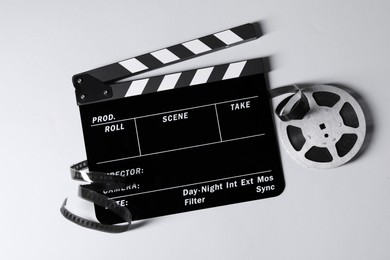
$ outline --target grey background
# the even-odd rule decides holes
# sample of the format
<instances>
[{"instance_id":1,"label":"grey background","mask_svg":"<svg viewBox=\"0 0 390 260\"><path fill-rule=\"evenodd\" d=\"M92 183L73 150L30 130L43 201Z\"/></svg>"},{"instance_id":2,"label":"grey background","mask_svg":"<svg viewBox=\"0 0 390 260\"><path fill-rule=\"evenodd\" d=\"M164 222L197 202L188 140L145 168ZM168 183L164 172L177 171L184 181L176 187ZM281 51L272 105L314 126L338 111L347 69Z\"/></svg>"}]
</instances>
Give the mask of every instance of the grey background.
<instances>
[{"instance_id":1,"label":"grey background","mask_svg":"<svg viewBox=\"0 0 390 260\"><path fill-rule=\"evenodd\" d=\"M0 0L0 66L1 86L0 117L1 214L0 249L1 259L156 259L389 259L390 255L390 172L388 151L390 131L389 108L390 6L388 1L319 1L305 0L285 1L275 0L205 1L14 1ZM68 168L73 163L86 158L79 115L70 78L77 73L245 23L261 22L265 34L259 40L172 66L149 74L153 75L259 57L270 57L272 70L269 74L271 88L294 83L338 83L356 90L367 102L373 115L374 133L367 149L356 161L335 169L327 170L307 169L293 160L281 146L281 152L287 186L279 197L152 219L141 223L132 231L117 235L102 233L81 228L65 220L58 211L64 198L69 196L69 208L91 215L92 206L76 199L77 184L70 179Z\"/></svg>"}]
</instances>

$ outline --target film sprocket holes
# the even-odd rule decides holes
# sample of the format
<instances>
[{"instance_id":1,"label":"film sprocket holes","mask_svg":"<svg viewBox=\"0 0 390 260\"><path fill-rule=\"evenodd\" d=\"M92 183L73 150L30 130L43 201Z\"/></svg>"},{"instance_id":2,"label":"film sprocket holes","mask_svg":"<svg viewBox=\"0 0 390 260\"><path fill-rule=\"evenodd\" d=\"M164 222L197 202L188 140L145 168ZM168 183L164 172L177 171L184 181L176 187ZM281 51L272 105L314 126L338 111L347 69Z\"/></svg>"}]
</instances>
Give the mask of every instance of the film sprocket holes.
<instances>
[{"instance_id":1,"label":"film sprocket holes","mask_svg":"<svg viewBox=\"0 0 390 260\"><path fill-rule=\"evenodd\" d=\"M296 86L288 86L268 91L266 75L262 59L248 60L132 81L116 82L122 79L176 62L252 40L259 36L252 23L237 27L89 71L74 76L73 81L79 106L88 161L74 165L71 169L73 179L87 181L92 184L80 186L80 196L95 203L95 210L99 223L79 217L65 208L66 200L61 208L62 214L68 219L82 226L109 232L121 232L127 230L131 221L182 212L277 196L283 192L285 185L271 111L270 98L287 93L293 93L277 107L276 112L281 121L282 137L289 152L304 165L320 168L339 166L352 158L359 149L364 138L365 128L364 116L356 100L340 91L328 86L320 86L302 90ZM321 110L325 117L323 122L314 110ZM335 118L342 127L336 130L333 122ZM126 221L128 225L110 225ZM330 105L336 99L343 100ZM333 111L326 115L325 109Z\"/></svg>"}]
</instances>

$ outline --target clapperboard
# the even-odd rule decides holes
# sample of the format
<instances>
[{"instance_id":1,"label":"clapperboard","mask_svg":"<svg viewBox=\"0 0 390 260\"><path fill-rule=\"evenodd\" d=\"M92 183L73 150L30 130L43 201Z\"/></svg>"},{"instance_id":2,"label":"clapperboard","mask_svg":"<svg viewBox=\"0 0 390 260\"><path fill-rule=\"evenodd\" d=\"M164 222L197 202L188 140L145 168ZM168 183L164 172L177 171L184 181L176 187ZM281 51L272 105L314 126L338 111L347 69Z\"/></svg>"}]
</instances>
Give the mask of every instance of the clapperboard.
<instances>
[{"instance_id":1,"label":"clapperboard","mask_svg":"<svg viewBox=\"0 0 390 260\"><path fill-rule=\"evenodd\" d=\"M130 211L133 220L137 220L159 216L272 197L281 194L285 186L274 126L267 84L266 72L261 58L236 62L131 81L117 81L125 78L170 64L259 38L254 23L240 26L82 73L73 77L81 118L89 170L95 172L102 172L109 176L126 177L127 185L119 188L108 188L99 192ZM118 223L124 221L105 208L95 205L95 211L99 221L106 224Z\"/></svg>"}]
</instances>

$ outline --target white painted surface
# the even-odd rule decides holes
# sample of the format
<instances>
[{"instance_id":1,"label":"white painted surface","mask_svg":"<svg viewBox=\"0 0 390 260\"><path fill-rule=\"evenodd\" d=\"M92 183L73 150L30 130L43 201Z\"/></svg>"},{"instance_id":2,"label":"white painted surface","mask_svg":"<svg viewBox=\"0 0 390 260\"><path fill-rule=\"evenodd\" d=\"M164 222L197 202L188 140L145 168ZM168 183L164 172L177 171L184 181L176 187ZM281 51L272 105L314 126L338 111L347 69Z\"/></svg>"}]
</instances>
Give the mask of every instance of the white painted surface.
<instances>
[{"instance_id":1,"label":"white painted surface","mask_svg":"<svg viewBox=\"0 0 390 260\"><path fill-rule=\"evenodd\" d=\"M0 192L2 197L0 254L3 259L147 259L390 259L390 171L388 150L390 145L389 95L390 21L388 1L335 1L282 0L166 1L13 1L3 0L0 4L0 60L1 92L0 113L2 122L0 130L0 146L2 181ZM68 168L71 164L85 158L84 146L79 114L70 77L74 74L205 35L249 22L261 22L265 35L258 40L149 73L155 75L259 57L269 56L272 70L269 74L271 88L294 83L337 83L355 89L367 102L373 115L374 134L366 152L356 160L339 168L330 170L317 170L307 169L291 159L282 147L281 151L287 188L279 197L152 219L135 225L135 229L126 233L115 235L84 229L65 220L58 211L64 198L76 194L78 184L71 180ZM90 204L71 199L67 202L70 208L92 212Z\"/></svg>"}]
</instances>

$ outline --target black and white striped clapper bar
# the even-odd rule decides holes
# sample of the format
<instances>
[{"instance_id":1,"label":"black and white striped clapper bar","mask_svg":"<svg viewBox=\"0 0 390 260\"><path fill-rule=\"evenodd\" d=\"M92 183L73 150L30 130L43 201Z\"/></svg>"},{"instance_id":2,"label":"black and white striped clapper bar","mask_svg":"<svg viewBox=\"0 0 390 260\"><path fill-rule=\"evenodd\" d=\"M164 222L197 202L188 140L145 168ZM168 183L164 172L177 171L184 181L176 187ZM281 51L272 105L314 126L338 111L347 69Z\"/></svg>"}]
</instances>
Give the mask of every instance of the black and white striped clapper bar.
<instances>
[{"instance_id":1,"label":"black and white striped clapper bar","mask_svg":"<svg viewBox=\"0 0 390 260\"><path fill-rule=\"evenodd\" d=\"M277 146L263 63L261 58L236 62L130 81L122 81L131 76L256 39L260 36L254 24L246 24L212 34L75 75L72 79L80 111L89 170L126 178L126 187L99 189L100 193L129 209L134 220L277 196L284 190L284 179ZM96 215L101 223L117 223L122 221L102 207L95 205Z\"/></svg>"},{"instance_id":2,"label":"black and white striped clapper bar","mask_svg":"<svg viewBox=\"0 0 390 260\"><path fill-rule=\"evenodd\" d=\"M73 78L73 84L75 87L77 100L79 105L87 104L93 102L119 98L169 89L198 84L240 76L240 73L251 73L255 69L259 70L259 67L253 69L251 65L256 66L256 61L252 61L247 64L246 61L195 70L147 79L122 83L113 83L116 81L171 64L219 50L259 38L254 26L250 24L243 25L179 44L152 52L75 75Z\"/></svg>"}]
</instances>

